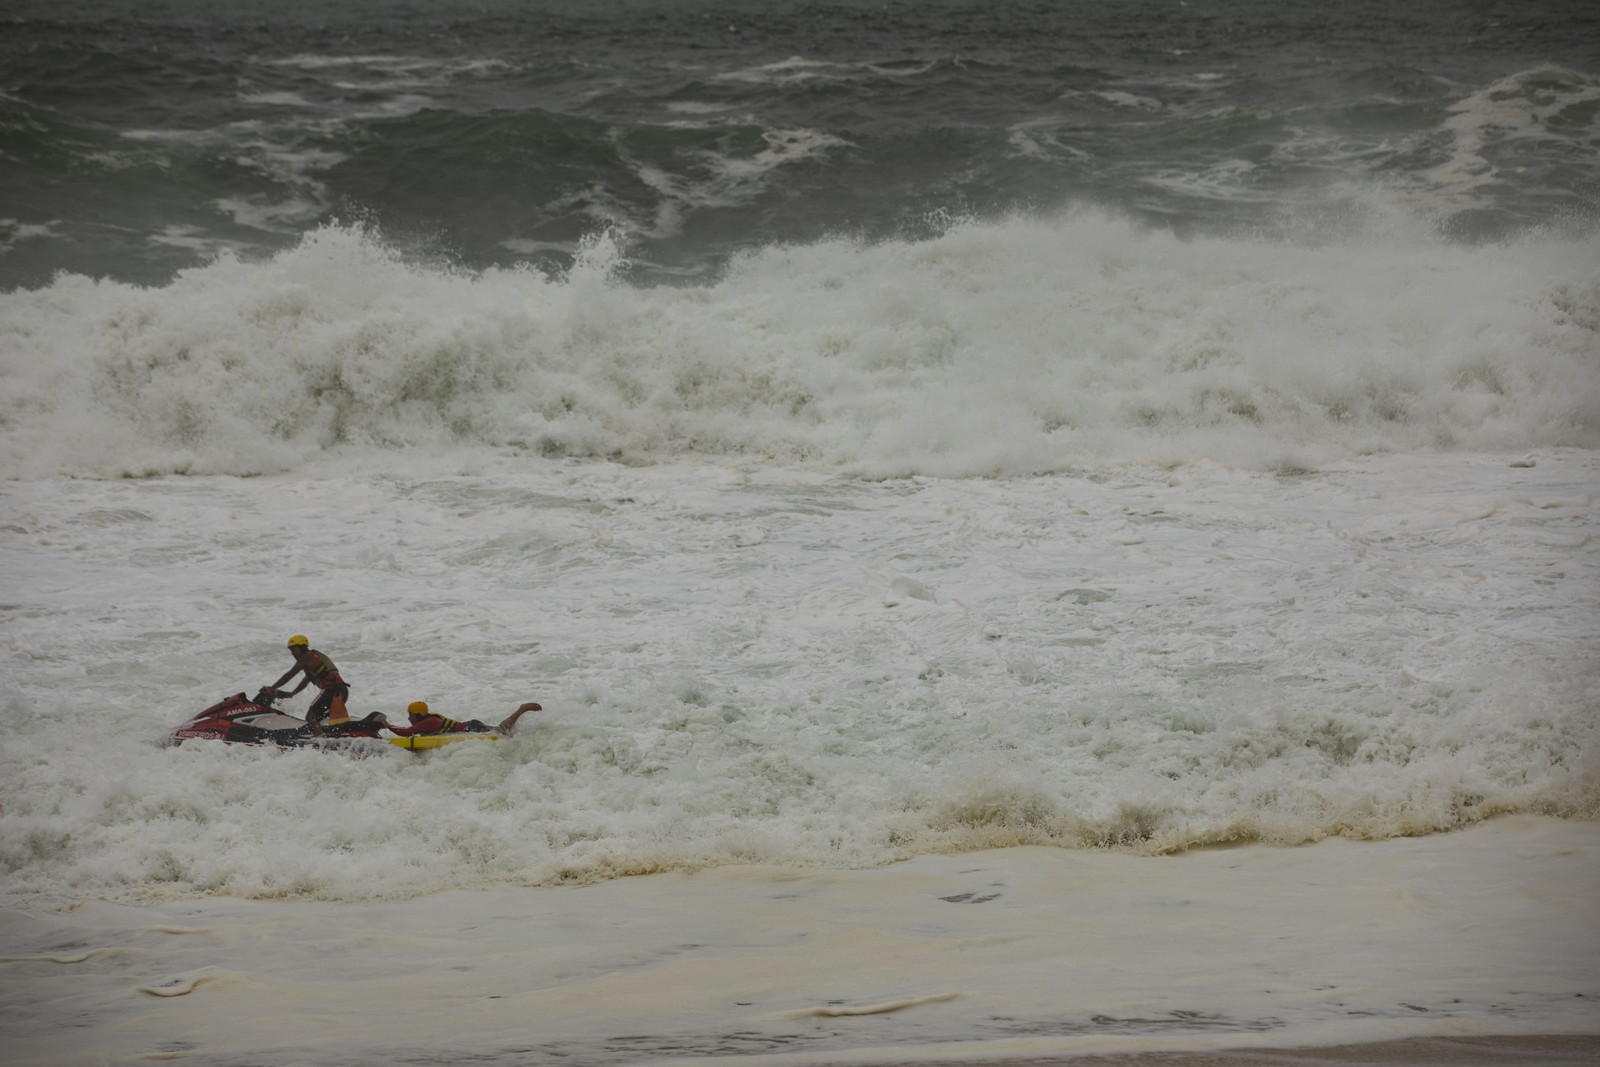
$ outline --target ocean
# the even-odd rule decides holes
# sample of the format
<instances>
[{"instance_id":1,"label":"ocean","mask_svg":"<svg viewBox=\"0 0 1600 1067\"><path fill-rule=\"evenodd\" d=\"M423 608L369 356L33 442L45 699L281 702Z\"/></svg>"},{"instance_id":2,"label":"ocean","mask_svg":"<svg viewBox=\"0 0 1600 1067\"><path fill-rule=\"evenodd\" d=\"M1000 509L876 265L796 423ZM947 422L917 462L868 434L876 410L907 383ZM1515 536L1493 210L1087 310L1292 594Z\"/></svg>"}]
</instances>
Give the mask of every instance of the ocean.
<instances>
[{"instance_id":1,"label":"ocean","mask_svg":"<svg viewBox=\"0 0 1600 1067\"><path fill-rule=\"evenodd\" d=\"M1580 2L724 2L501 0L124 3L15 0L0 17L0 1040L21 1064L589 1065L1587 1063L1600 1053L1600 553L1600 13ZM163 743L194 712L282 675L297 632L340 665L357 716L423 699L448 716L496 721L526 699L544 704L509 738L420 754Z\"/></svg>"}]
</instances>

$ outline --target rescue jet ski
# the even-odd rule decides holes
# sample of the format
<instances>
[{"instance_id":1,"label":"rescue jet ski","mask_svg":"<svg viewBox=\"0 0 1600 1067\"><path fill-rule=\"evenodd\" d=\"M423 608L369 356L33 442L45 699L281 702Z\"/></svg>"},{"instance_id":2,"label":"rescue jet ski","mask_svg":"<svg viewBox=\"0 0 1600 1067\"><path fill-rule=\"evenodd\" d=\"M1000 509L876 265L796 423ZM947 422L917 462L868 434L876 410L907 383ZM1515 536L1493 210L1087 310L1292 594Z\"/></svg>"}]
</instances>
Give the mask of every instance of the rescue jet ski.
<instances>
[{"instance_id":1,"label":"rescue jet ski","mask_svg":"<svg viewBox=\"0 0 1600 1067\"><path fill-rule=\"evenodd\" d=\"M270 745L285 747L348 748L364 739L378 739L383 725L381 714L375 712L363 718L323 724L321 733L314 732L309 722L273 708L278 696L271 688L262 688L252 698L241 692L227 697L203 711L172 731L167 743L175 745L191 739L210 739L239 744Z\"/></svg>"}]
</instances>

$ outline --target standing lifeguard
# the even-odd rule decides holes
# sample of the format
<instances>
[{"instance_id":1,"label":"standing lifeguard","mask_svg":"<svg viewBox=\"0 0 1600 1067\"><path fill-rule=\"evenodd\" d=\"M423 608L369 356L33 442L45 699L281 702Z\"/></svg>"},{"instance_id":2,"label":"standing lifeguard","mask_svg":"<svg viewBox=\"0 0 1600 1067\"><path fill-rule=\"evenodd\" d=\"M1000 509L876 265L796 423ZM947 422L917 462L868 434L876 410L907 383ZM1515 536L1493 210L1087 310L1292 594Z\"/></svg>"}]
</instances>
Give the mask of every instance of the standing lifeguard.
<instances>
[{"instance_id":1,"label":"standing lifeguard","mask_svg":"<svg viewBox=\"0 0 1600 1067\"><path fill-rule=\"evenodd\" d=\"M335 665L325 654L310 648L308 638L298 634L288 638L287 647L296 660L295 665L270 687L279 697L292 697L312 683L321 691L307 711L306 720L314 732L320 732L324 715L330 724L344 722L349 718L347 707L349 688L340 675ZM295 674L303 671L305 676L294 690L285 693L280 690Z\"/></svg>"}]
</instances>

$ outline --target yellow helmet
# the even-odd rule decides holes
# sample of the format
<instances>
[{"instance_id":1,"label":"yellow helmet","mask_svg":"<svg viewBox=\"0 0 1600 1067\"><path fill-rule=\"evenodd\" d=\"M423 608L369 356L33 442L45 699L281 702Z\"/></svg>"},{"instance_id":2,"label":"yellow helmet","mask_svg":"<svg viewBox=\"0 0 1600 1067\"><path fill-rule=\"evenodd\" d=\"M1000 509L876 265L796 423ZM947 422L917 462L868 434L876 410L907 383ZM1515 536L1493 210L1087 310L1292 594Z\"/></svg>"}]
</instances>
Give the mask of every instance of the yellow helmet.
<instances>
[{"instance_id":1,"label":"yellow helmet","mask_svg":"<svg viewBox=\"0 0 1600 1067\"><path fill-rule=\"evenodd\" d=\"M407 711L409 715L416 715L425 716L429 714L429 709L428 704L424 701L419 700L413 702L408 706Z\"/></svg>"},{"instance_id":2,"label":"yellow helmet","mask_svg":"<svg viewBox=\"0 0 1600 1067\"><path fill-rule=\"evenodd\" d=\"M287 646L291 648L296 647L309 647L309 641L306 636L297 634L290 637L287 642Z\"/></svg>"}]
</instances>

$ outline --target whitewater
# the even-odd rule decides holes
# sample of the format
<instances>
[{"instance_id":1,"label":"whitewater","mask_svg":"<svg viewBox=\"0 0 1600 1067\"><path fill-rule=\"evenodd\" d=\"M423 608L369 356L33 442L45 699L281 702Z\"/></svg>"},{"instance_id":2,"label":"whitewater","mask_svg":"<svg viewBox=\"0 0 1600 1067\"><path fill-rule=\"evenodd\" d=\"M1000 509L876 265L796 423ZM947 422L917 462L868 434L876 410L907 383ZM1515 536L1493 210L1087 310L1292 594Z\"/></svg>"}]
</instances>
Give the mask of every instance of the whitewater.
<instances>
[{"instance_id":1,"label":"whitewater","mask_svg":"<svg viewBox=\"0 0 1600 1067\"><path fill-rule=\"evenodd\" d=\"M1093 464L1211 462L1255 470L1311 468L1350 455L1594 447L1600 434L1594 354L1600 319L1593 235L1553 233L1473 247L1427 235L1425 224L1393 215L1363 221L1346 240L1181 238L1089 211L1057 217L950 223L932 240L771 246L742 254L712 286L632 288L613 279L626 262L626 237L610 230L589 238L570 272L555 279L533 269L466 272L415 260L361 227L323 227L265 263L224 258L154 289L66 274L50 287L0 296L9 401L0 461L11 476L281 473L314 464L464 447L509 454L651 462L684 455L790 465L870 479L1058 473Z\"/></svg>"},{"instance_id":2,"label":"whitewater","mask_svg":"<svg viewBox=\"0 0 1600 1067\"><path fill-rule=\"evenodd\" d=\"M0 834L3 1032L33 1062L487 1062L886 1062L1596 1032L1592 888L1600 874L1596 500L1600 463L1600 247L1580 228L1467 247L1394 215L1335 234L1176 237L1103 212L940 220L927 237L770 245L741 254L704 285L631 285L625 234L596 232L566 273L452 267L363 225L328 224L270 258L221 257L155 288L65 274L46 286L0 294L0 557L3 561ZM497 719L525 699L545 706L507 741L370 757L161 741L199 708L283 673L286 636L304 632L341 667L356 715L425 700L452 717ZM432 1035L405 1025L417 998L442 998L455 1022ZM219 1012L242 997L264 1009L245 1021Z\"/></svg>"}]
</instances>

